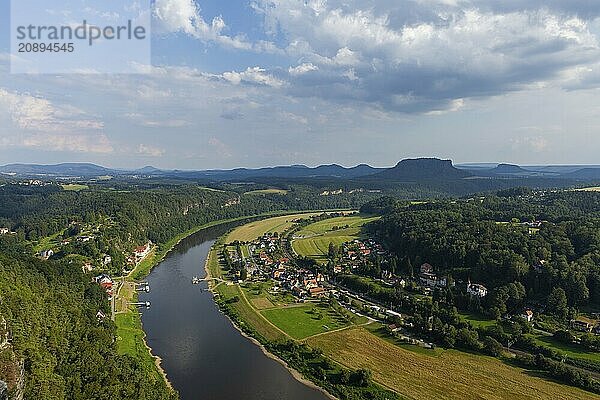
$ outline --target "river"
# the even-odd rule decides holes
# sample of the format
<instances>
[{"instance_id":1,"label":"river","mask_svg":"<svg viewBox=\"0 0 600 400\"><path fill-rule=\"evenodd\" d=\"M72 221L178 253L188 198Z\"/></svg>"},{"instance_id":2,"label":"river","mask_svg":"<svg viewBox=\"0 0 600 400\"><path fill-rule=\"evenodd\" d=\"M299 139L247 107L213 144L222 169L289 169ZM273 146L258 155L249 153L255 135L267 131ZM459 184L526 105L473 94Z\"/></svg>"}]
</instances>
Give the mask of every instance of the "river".
<instances>
[{"instance_id":1,"label":"river","mask_svg":"<svg viewBox=\"0 0 600 400\"><path fill-rule=\"evenodd\" d=\"M204 265L210 249L217 238L232 228L236 224L225 224L203 230L185 239L175 247L147 278L152 292L140 296L140 300L152 302L151 308L142 312L142 320L148 343L154 354L162 358L162 365L174 387L179 391L182 400L283 400L298 400L327 399L324 394L297 381L281 364L265 355L260 348L239 333L227 318L218 309L210 292L206 292L207 284L192 285L191 280L193 276L205 277Z\"/></svg>"}]
</instances>

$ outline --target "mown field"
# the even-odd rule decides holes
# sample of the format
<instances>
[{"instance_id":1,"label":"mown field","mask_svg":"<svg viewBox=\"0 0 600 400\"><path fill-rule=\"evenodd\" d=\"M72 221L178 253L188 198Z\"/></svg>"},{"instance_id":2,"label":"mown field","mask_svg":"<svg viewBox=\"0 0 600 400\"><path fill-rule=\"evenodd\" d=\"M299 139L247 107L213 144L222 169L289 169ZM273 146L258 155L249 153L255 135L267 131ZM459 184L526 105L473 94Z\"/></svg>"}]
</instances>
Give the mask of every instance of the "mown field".
<instances>
[{"instance_id":1,"label":"mown field","mask_svg":"<svg viewBox=\"0 0 600 400\"><path fill-rule=\"evenodd\" d=\"M265 338L272 341L283 340L287 336L274 326L264 317L254 309L243 294L238 285L233 285L229 286L224 284L217 286L217 290L224 300L232 299L236 296L239 300L232 304L242 321L250 326L259 334Z\"/></svg>"},{"instance_id":2,"label":"mown field","mask_svg":"<svg viewBox=\"0 0 600 400\"><path fill-rule=\"evenodd\" d=\"M331 218L311 224L296 233L296 236L301 236L306 237L324 234L324 233L332 231L335 227L342 228L355 228L359 229L365 224L379 218L377 217L368 217L360 215L351 215L349 216Z\"/></svg>"},{"instance_id":3,"label":"mown field","mask_svg":"<svg viewBox=\"0 0 600 400\"><path fill-rule=\"evenodd\" d=\"M292 242L292 246L295 252L300 256L314 258L318 263L323 263L327 262L327 256L330 243L337 245L359 238L362 226L377 219L377 217L368 217L357 215L338 217L317 222L306 227L294 235L297 239Z\"/></svg>"},{"instance_id":4,"label":"mown field","mask_svg":"<svg viewBox=\"0 0 600 400\"><path fill-rule=\"evenodd\" d=\"M545 336L541 334L533 334L529 336L533 337L535 341L542 345L552 348L561 353L569 357L574 358L595 361L600 363L600 353L591 351L586 351L579 346L571 343L571 345L559 342L551 336Z\"/></svg>"},{"instance_id":5,"label":"mown field","mask_svg":"<svg viewBox=\"0 0 600 400\"><path fill-rule=\"evenodd\" d=\"M89 186L82 184L64 184L60 186L66 191L73 191L78 192L80 191L89 189Z\"/></svg>"},{"instance_id":6,"label":"mown field","mask_svg":"<svg viewBox=\"0 0 600 400\"><path fill-rule=\"evenodd\" d=\"M479 315L474 314L465 312L460 312L460 314L464 320L470 323L475 327L483 327L483 328L491 326L496 325L497 320L492 320Z\"/></svg>"},{"instance_id":7,"label":"mown field","mask_svg":"<svg viewBox=\"0 0 600 400\"><path fill-rule=\"evenodd\" d=\"M300 340L318 334L345 327L349 325L329 307L323 307L311 304L283 308L269 309L261 312L268 320L295 339Z\"/></svg>"},{"instance_id":8,"label":"mown field","mask_svg":"<svg viewBox=\"0 0 600 400\"><path fill-rule=\"evenodd\" d=\"M230 243L236 241L245 242L252 241L260 237L266 233L281 233L288 229L292 226L295 219L302 218L307 218L314 215L318 215L322 213L303 213L297 214L275 217L253 222L239 227L235 229L226 237L225 242Z\"/></svg>"},{"instance_id":9,"label":"mown field","mask_svg":"<svg viewBox=\"0 0 600 400\"><path fill-rule=\"evenodd\" d=\"M289 192L287 190L279 189L264 189L262 190L258 190L250 191L243 194L247 195L285 195Z\"/></svg>"},{"instance_id":10,"label":"mown field","mask_svg":"<svg viewBox=\"0 0 600 400\"><path fill-rule=\"evenodd\" d=\"M416 348L415 352L405 347L401 347L374 335L363 328L353 328L308 339L310 345L321 348L325 354L337 362L349 368L369 368L373 373L374 379L409 399L459 399L463 400L476 399L535 399L539 400L556 399L598 399L598 396L575 388L559 384L539 376L535 373L507 365L494 358L451 350L426 351Z\"/></svg>"}]
</instances>

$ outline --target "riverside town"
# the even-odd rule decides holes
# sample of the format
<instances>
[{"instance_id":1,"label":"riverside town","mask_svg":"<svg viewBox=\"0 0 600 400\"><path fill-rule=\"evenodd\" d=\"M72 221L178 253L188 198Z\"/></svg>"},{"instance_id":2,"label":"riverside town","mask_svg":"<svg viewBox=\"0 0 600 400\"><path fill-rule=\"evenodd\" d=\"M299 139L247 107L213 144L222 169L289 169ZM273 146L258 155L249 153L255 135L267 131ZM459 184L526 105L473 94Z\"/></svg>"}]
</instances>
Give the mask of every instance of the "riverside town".
<instances>
[{"instance_id":1,"label":"riverside town","mask_svg":"<svg viewBox=\"0 0 600 400\"><path fill-rule=\"evenodd\" d=\"M8 0L0 4L0 54L0 400L600 400L600 1L396 0Z\"/></svg>"}]
</instances>

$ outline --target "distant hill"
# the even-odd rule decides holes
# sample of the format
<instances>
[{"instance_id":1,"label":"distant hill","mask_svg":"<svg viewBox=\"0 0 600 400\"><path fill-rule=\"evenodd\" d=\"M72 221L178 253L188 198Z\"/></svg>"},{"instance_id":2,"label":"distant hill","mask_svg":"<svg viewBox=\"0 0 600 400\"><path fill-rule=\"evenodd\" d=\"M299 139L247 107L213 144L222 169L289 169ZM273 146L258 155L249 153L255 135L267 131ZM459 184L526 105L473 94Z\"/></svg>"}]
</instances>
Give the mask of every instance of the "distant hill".
<instances>
[{"instance_id":1,"label":"distant hill","mask_svg":"<svg viewBox=\"0 0 600 400\"><path fill-rule=\"evenodd\" d=\"M600 166L549 166L523 167L512 164L463 164L457 168L451 161L434 158L404 159L392 168L377 168L364 164L349 168L336 164L321 165L316 167L309 167L305 165L297 165L256 168L240 168L228 170L165 170L150 166L137 169L112 169L90 163L64 163L52 165L24 164L11 164L0 167L0 174L31 178L79 178L88 179L104 176L139 178L168 178L208 182L244 182L277 180L285 182L287 180L305 180L309 182L328 180L356 180L385 183L404 182L417 183L421 181L454 184L459 180L467 177L482 178L478 181L493 179L514 181L520 179L534 179L535 182L523 181L524 185L535 185L541 187L551 184L550 179L558 179L564 181L600 181ZM472 183L482 187L483 182Z\"/></svg>"},{"instance_id":2,"label":"distant hill","mask_svg":"<svg viewBox=\"0 0 600 400\"><path fill-rule=\"evenodd\" d=\"M33 176L54 176L77 177L89 177L114 174L115 171L110 169L93 164L87 163L61 163L63 164L49 165L23 164L11 164L0 167L0 173Z\"/></svg>"},{"instance_id":3,"label":"distant hill","mask_svg":"<svg viewBox=\"0 0 600 400\"><path fill-rule=\"evenodd\" d=\"M395 167L386 170L375 174L370 177L377 179L399 181L411 181L426 180L435 181L456 180L471 176L470 172L454 167L451 160L443 160L435 158L421 158L417 159L409 159L400 161Z\"/></svg>"},{"instance_id":4,"label":"distant hill","mask_svg":"<svg viewBox=\"0 0 600 400\"><path fill-rule=\"evenodd\" d=\"M489 171L490 172L494 174L526 174L529 172L517 165L511 164L503 164L505 163L501 164Z\"/></svg>"},{"instance_id":5,"label":"distant hill","mask_svg":"<svg viewBox=\"0 0 600 400\"><path fill-rule=\"evenodd\" d=\"M347 168L336 164L318 166L313 168L302 165L282 166L253 169L240 168L232 170L183 171L177 171L165 172L166 174L184 178L205 179L211 179L217 181L246 180L257 178L299 178L328 177L345 178L349 179L373 174L382 170L363 164L351 168Z\"/></svg>"},{"instance_id":6,"label":"distant hill","mask_svg":"<svg viewBox=\"0 0 600 400\"><path fill-rule=\"evenodd\" d=\"M587 167L589 168L584 168L562 175L563 178L571 179L576 180L600 180L600 168L592 167Z\"/></svg>"},{"instance_id":7,"label":"distant hill","mask_svg":"<svg viewBox=\"0 0 600 400\"><path fill-rule=\"evenodd\" d=\"M142 168L141 168L134 171L134 172L142 174L149 174L147 175L156 174L161 174L164 172L163 171L159 169L152 166L147 166Z\"/></svg>"}]
</instances>

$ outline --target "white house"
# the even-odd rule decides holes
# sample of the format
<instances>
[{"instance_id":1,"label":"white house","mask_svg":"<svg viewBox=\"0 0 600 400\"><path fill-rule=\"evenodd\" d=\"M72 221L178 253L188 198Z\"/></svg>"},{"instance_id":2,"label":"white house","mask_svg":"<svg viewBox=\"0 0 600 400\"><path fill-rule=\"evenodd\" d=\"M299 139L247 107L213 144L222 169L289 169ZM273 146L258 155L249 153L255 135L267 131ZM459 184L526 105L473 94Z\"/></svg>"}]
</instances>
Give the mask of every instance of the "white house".
<instances>
[{"instance_id":1,"label":"white house","mask_svg":"<svg viewBox=\"0 0 600 400\"><path fill-rule=\"evenodd\" d=\"M40 252L40 256L44 259L46 259L46 260L53 256L54 254L53 250L45 250Z\"/></svg>"},{"instance_id":2,"label":"white house","mask_svg":"<svg viewBox=\"0 0 600 400\"><path fill-rule=\"evenodd\" d=\"M151 244L149 243L148 243L143 246L137 246L134 252L135 256L141 259L142 258L143 258L150 252L151 248Z\"/></svg>"},{"instance_id":3,"label":"white house","mask_svg":"<svg viewBox=\"0 0 600 400\"><path fill-rule=\"evenodd\" d=\"M82 266L82 271L85 273L92 272L94 268L94 267L91 263L87 263Z\"/></svg>"},{"instance_id":4,"label":"white house","mask_svg":"<svg viewBox=\"0 0 600 400\"><path fill-rule=\"evenodd\" d=\"M531 322L533 320L534 314L532 310L528 309L526 309L521 313L521 317L525 319L527 322Z\"/></svg>"},{"instance_id":5,"label":"white house","mask_svg":"<svg viewBox=\"0 0 600 400\"><path fill-rule=\"evenodd\" d=\"M9 233L10 233L10 229L6 228L0 228L0 235L5 235Z\"/></svg>"},{"instance_id":6,"label":"white house","mask_svg":"<svg viewBox=\"0 0 600 400\"><path fill-rule=\"evenodd\" d=\"M487 295L488 291L486 287L480 284L473 284L469 282L467 286L467 293L474 296L480 297L484 297Z\"/></svg>"}]
</instances>

